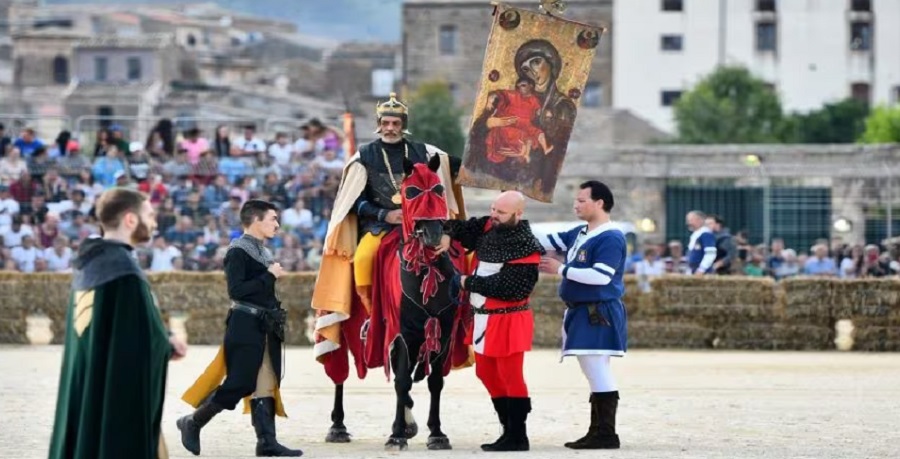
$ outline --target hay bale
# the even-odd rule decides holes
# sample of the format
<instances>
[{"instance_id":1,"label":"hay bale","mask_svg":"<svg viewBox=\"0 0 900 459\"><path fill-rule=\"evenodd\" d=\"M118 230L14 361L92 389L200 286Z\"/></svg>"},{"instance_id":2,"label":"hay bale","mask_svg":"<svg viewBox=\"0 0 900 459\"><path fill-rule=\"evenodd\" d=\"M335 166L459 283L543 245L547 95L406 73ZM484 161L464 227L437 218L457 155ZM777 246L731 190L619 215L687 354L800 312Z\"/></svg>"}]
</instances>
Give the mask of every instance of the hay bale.
<instances>
[{"instance_id":1,"label":"hay bale","mask_svg":"<svg viewBox=\"0 0 900 459\"><path fill-rule=\"evenodd\" d=\"M783 312L785 320L791 323L815 325L830 327L833 322L832 309L835 280L826 278L806 277L797 277L780 281L780 286L783 292Z\"/></svg>"},{"instance_id":2,"label":"hay bale","mask_svg":"<svg viewBox=\"0 0 900 459\"><path fill-rule=\"evenodd\" d=\"M829 327L814 325L776 323L747 323L731 325L716 330L716 336L712 343L716 349L764 350L822 350L833 349L834 330Z\"/></svg>"},{"instance_id":3,"label":"hay bale","mask_svg":"<svg viewBox=\"0 0 900 459\"><path fill-rule=\"evenodd\" d=\"M629 321L628 328L628 348L710 348L715 334L714 330L694 323L686 322L672 322L662 323L655 321L640 320L636 321Z\"/></svg>"},{"instance_id":4,"label":"hay bale","mask_svg":"<svg viewBox=\"0 0 900 459\"><path fill-rule=\"evenodd\" d=\"M854 320L865 319L873 324L880 323L884 325L900 325L900 280L894 279L860 279L858 280L837 280L832 283L833 290L831 315L833 320L848 319Z\"/></svg>"},{"instance_id":5,"label":"hay bale","mask_svg":"<svg viewBox=\"0 0 900 459\"><path fill-rule=\"evenodd\" d=\"M648 307L645 311L645 318L672 319L685 320L701 324L709 328L735 323L769 321L775 319L775 283L772 279L737 276L704 277L682 276L664 276L651 280L651 289L654 295L652 308Z\"/></svg>"},{"instance_id":6,"label":"hay bale","mask_svg":"<svg viewBox=\"0 0 900 459\"><path fill-rule=\"evenodd\" d=\"M853 350L866 351L895 352L900 351L900 326L856 326L853 336Z\"/></svg>"}]
</instances>

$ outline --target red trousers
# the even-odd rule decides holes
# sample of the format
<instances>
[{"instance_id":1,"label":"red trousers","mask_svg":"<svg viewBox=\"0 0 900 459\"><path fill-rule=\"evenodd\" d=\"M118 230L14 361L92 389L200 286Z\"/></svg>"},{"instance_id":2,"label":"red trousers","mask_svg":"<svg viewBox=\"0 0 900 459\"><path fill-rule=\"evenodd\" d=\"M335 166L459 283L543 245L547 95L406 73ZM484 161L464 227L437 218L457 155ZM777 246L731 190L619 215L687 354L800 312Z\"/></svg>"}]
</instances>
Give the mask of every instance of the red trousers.
<instances>
[{"instance_id":1,"label":"red trousers","mask_svg":"<svg viewBox=\"0 0 900 459\"><path fill-rule=\"evenodd\" d=\"M492 398L500 398L504 397L519 398L528 397L528 391L523 374L524 352L515 353L505 357L489 357L475 352L475 369L476 375L483 383Z\"/></svg>"}]
</instances>

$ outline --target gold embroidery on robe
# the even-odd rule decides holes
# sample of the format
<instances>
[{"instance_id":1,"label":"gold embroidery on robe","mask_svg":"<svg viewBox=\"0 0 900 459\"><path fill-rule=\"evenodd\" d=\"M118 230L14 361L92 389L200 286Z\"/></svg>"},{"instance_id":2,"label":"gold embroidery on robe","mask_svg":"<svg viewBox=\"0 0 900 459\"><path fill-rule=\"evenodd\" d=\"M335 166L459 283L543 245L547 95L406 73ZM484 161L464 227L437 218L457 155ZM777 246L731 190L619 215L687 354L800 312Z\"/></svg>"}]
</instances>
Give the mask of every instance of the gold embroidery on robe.
<instances>
[{"instance_id":1,"label":"gold embroidery on robe","mask_svg":"<svg viewBox=\"0 0 900 459\"><path fill-rule=\"evenodd\" d=\"M73 321L74 323L75 329L79 337L83 334L84 330L90 325L92 318L92 313L95 290L90 290L88 291L75 291L75 312Z\"/></svg>"}]
</instances>

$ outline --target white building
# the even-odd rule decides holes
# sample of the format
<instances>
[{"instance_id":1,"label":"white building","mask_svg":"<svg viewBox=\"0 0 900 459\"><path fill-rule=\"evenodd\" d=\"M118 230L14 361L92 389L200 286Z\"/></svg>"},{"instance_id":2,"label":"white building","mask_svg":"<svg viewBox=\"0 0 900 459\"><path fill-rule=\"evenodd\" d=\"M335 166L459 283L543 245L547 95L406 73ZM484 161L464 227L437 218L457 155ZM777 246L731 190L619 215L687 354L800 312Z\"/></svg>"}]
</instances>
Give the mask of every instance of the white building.
<instances>
[{"instance_id":1,"label":"white building","mask_svg":"<svg viewBox=\"0 0 900 459\"><path fill-rule=\"evenodd\" d=\"M875 104L898 103L900 92L900 0L617 0L614 7L613 74L613 106L628 109L668 132L674 132L672 103L718 65L743 65L773 86L780 95L785 111L808 111L850 96Z\"/></svg>"}]
</instances>

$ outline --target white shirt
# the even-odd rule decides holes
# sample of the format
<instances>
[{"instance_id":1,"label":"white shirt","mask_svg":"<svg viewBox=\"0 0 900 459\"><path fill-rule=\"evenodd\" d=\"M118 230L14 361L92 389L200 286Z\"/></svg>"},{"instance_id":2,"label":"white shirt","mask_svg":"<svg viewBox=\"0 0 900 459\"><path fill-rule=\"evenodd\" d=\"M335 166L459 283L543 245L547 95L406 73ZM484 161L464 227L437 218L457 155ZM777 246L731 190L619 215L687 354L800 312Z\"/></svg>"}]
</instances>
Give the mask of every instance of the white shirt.
<instances>
[{"instance_id":1,"label":"white shirt","mask_svg":"<svg viewBox=\"0 0 900 459\"><path fill-rule=\"evenodd\" d=\"M305 208L298 211L294 208L289 208L282 213L281 222L285 226L293 228L301 228L308 229L313 226L313 216L311 211Z\"/></svg>"},{"instance_id":2,"label":"white shirt","mask_svg":"<svg viewBox=\"0 0 900 459\"><path fill-rule=\"evenodd\" d=\"M173 259L181 256L180 250L173 246L169 246L164 249L160 249L155 247L152 250L152 259L149 271L159 272L160 271L174 271Z\"/></svg>"},{"instance_id":3,"label":"white shirt","mask_svg":"<svg viewBox=\"0 0 900 459\"><path fill-rule=\"evenodd\" d=\"M72 256L72 250L68 247L64 247L62 255L58 255L54 247L49 247L44 250L43 257L47 262L48 271L55 272L60 272L69 270Z\"/></svg>"},{"instance_id":4,"label":"white shirt","mask_svg":"<svg viewBox=\"0 0 900 459\"><path fill-rule=\"evenodd\" d=\"M28 250L21 246L17 246L11 250L11 257L15 262L20 272L31 273L35 272L35 261L41 257L41 252L37 247L33 246Z\"/></svg>"},{"instance_id":5,"label":"white shirt","mask_svg":"<svg viewBox=\"0 0 900 459\"><path fill-rule=\"evenodd\" d=\"M270 145L268 151L269 156L272 157L275 163L280 166L289 166L293 152L293 147L289 144L282 145L275 143Z\"/></svg>"},{"instance_id":6,"label":"white shirt","mask_svg":"<svg viewBox=\"0 0 900 459\"><path fill-rule=\"evenodd\" d=\"M23 237L26 236L34 236L34 232L31 226L27 225L22 225L17 233L13 231L11 227L7 227L2 234L4 241L4 243L7 248L11 248L21 246Z\"/></svg>"},{"instance_id":7,"label":"white shirt","mask_svg":"<svg viewBox=\"0 0 900 459\"><path fill-rule=\"evenodd\" d=\"M242 136L234 141L234 145L238 147L242 151L248 151L257 153L266 151L266 144L261 140L255 137L249 140Z\"/></svg>"},{"instance_id":8,"label":"white shirt","mask_svg":"<svg viewBox=\"0 0 900 459\"><path fill-rule=\"evenodd\" d=\"M10 198L0 200L0 227L7 227L11 225L12 219L12 215L16 214L20 212L20 207L19 203L15 200Z\"/></svg>"}]
</instances>

